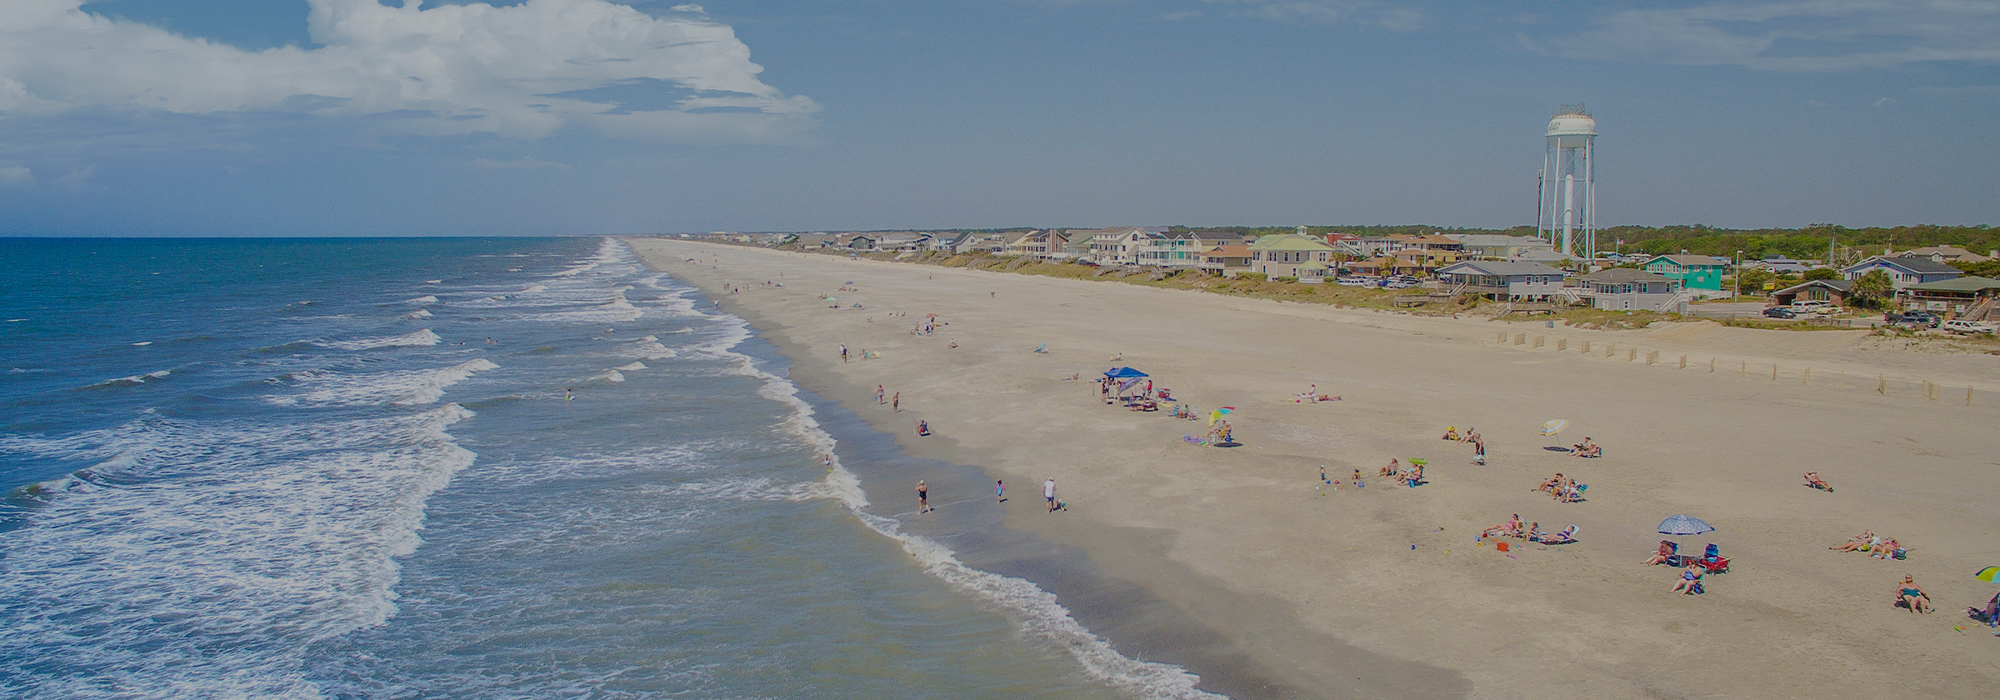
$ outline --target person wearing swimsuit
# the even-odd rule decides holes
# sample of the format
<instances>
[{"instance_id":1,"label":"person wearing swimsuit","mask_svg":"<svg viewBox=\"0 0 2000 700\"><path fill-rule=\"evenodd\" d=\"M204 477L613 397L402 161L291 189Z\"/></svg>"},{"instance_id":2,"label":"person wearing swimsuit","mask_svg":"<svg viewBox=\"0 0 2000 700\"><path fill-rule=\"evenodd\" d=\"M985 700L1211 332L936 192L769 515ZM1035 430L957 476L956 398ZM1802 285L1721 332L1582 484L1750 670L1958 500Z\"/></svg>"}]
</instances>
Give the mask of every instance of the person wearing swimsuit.
<instances>
[{"instance_id":1,"label":"person wearing swimsuit","mask_svg":"<svg viewBox=\"0 0 2000 700\"><path fill-rule=\"evenodd\" d=\"M919 499L920 514L929 512L930 508L927 502L927 498L928 492L926 483L921 479L916 487L916 491Z\"/></svg>"}]
</instances>

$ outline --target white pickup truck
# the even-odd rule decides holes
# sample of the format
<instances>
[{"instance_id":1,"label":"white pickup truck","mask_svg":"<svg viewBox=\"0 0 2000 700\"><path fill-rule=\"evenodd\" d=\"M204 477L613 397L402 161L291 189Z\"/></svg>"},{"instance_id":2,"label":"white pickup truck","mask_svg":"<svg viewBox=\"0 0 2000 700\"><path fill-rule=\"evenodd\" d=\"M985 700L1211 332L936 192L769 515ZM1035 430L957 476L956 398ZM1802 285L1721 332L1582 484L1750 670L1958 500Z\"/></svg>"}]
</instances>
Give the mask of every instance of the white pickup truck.
<instances>
[{"instance_id":1,"label":"white pickup truck","mask_svg":"<svg viewBox=\"0 0 2000 700\"><path fill-rule=\"evenodd\" d=\"M1971 321L1957 320L1951 320L1940 323L1939 329L1950 333L1967 334L1991 334L1996 332L1995 324Z\"/></svg>"}]
</instances>

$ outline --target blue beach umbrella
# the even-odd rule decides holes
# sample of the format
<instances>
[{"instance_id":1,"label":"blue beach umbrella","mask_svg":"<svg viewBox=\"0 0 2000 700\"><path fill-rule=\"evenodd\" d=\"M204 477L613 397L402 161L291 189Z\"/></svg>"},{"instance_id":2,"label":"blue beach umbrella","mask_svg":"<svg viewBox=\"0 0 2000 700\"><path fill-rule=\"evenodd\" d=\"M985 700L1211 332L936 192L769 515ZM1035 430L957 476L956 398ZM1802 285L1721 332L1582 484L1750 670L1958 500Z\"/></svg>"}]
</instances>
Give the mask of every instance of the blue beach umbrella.
<instances>
[{"instance_id":1,"label":"blue beach umbrella","mask_svg":"<svg viewBox=\"0 0 2000 700\"><path fill-rule=\"evenodd\" d=\"M1150 375L1130 367L1120 367L1109 370L1104 375L1108 377L1124 379L1127 378L1148 377Z\"/></svg>"},{"instance_id":2,"label":"blue beach umbrella","mask_svg":"<svg viewBox=\"0 0 2000 700\"><path fill-rule=\"evenodd\" d=\"M1701 520L1685 515L1674 515L1662 521L1657 530L1661 534L1681 536L1696 535L1714 531L1715 528Z\"/></svg>"}]
</instances>

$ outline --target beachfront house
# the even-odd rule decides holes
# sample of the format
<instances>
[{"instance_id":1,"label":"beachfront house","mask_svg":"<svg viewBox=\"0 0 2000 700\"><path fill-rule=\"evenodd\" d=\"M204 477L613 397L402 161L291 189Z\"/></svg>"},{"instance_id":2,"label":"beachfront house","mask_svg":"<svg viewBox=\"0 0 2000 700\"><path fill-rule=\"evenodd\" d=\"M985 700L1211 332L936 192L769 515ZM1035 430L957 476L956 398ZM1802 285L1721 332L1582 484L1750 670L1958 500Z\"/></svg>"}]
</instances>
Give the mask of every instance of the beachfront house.
<instances>
[{"instance_id":1,"label":"beachfront house","mask_svg":"<svg viewBox=\"0 0 2000 700\"><path fill-rule=\"evenodd\" d=\"M1577 280L1593 307L1601 310L1628 311L1642 310L1686 313L1689 300L1674 281L1662 275L1631 268L1609 268L1584 275Z\"/></svg>"},{"instance_id":2,"label":"beachfront house","mask_svg":"<svg viewBox=\"0 0 2000 700\"><path fill-rule=\"evenodd\" d=\"M1195 268L1199 262L1202 249L1199 239L1187 232L1149 232L1135 238L1139 248L1137 255L1137 264L1173 270Z\"/></svg>"},{"instance_id":3,"label":"beachfront house","mask_svg":"<svg viewBox=\"0 0 2000 700\"><path fill-rule=\"evenodd\" d=\"M1165 231L1138 227L1116 227L1084 232L1090 236L1091 260L1101 265L1114 265L1135 266L1139 264L1139 255L1143 246L1143 241L1149 234Z\"/></svg>"},{"instance_id":4,"label":"beachfront house","mask_svg":"<svg viewBox=\"0 0 2000 700\"><path fill-rule=\"evenodd\" d=\"M851 252L871 252L875 250L877 237L866 234L852 234L841 239L838 247Z\"/></svg>"},{"instance_id":5,"label":"beachfront house","mask_svg":"<svg viewBox=\"0 0 2000 700\"><path fill-rule=\"evenodd\" d=\"M2000 296L2000 280L1977 276L1963 276L1913 285L1900 292L1901 307L1906 310L1926 310L1965 320L1986 321L2000 317L1993 312L1996 296Z\"/></svg>"},{"instance_id":6,"label":"beachfront house","mask_svg":"<svg viewBox=\"0 0 2000 700\"><path fill-rule=\"evenodd\" d=\"M1729 261L1703 255L1678 254L1674 255L1659 255L1646 262L1643 269L1664 276L1679 283L1683 289L1691 291L1707 290L1713 292L1720 292L1722 278L1730 265Z\"/></svg>"},{"instance_id":7,"label":"beachfront house","mask_svg":"<svg viewBox=\"0 0 2000 700\"><path fill-rule=\"evenodd\" d=\"M1269 278L1287 277L1294 278L1299 277L1299 267L1309 263L1326 263L1332 260L1337 249L1314 236L1294 234L1264 236L1248 247L1251 254L1251 272L1265 275Z\"/></svg>"},{"instance_id":8,"label":"beachfront house","mask_svg":"<svg viewBox=\"0 0 2000 700\"><path fill-rule=\"evenodd\" d=\"M1797 301L1825 301L1844 306L1853 288L1853 282L1849 280L1810 280L1803 283L1775 291L1771 295L1772 303L1779 305L1789 305Z\"/></svg>"},{"instance_id":9,"label":"beachfront house","mask_svg":"<svg viewBox=\"0 0 2000 700\"><path fill-rule=\"evenodd\" d=\"M1525 251L1536 250L1553 251L1553 245L1550 241L1536 237L1489 234L1448 234L1442 236L1460 242L1464 259L1513 260Z\"/></svg>"},{"instance_id":10,"label":"beachfront house","mask_svg":"<svg viewBox=\"0 0 2000 700\"><path fill-rule=\"evenodd\" d=\"M1875 256L1841 270L1846 280L1857 280L1874 270L1882 270L1890 277L1893 287L1899 291L1915 285L1955 278L1964 275L1961 270L1946 264L1922 257L1901 257Z\"/></svg>"},{"instance_id":11,"label":"beachfront house","mask_svg":"<svg viewBox=\"0 0 2000 700\"><path fill-rule=\"evenodd\" d=\"M874 243L875 249L879 251L902 253L911 253L920 252L927 249L931 238L931 234L904 231L879 234Z\"/></svg>"},{"instance_id":12,"label":"beachfront house","mask_svg":"<svg viewBox=\"0 0 2000 700\"><path fill-rule=\"evenodd\" d=\"M1437 269L1436 274L1451 286L1464 285L1464 292L1496 299L1515 300L1551 300L1562 293L1564 276L1561 270L1540 263L1484 260L1459 262Z\"/></svg>"},{"instance_id":13,"label":"beachfront house","mask_svg":"<svg viewBox=\"0 0 2000 700\"><path fill-rule=\"evenodd\" d=\"M956 242L953 247L952 252L963 255L968 254L997 253L1004 249L1009 239L1008 235L1000 233L984 232L976 232L967 234Z\"/></svg>"},{"instance_id":14,"label":"beachfront house","mask_svg":"<svg viewBox=\"0 0 2000 700\"><path fill-rule=\"evenodd\" d=\"M1206 274L1225 277L1233 277L1242 272L1252 271L1251 261L1252 257L1249 246L1239 243L1219 246L1203 253L1197 268Z\"/></svg>"}]
</instances>

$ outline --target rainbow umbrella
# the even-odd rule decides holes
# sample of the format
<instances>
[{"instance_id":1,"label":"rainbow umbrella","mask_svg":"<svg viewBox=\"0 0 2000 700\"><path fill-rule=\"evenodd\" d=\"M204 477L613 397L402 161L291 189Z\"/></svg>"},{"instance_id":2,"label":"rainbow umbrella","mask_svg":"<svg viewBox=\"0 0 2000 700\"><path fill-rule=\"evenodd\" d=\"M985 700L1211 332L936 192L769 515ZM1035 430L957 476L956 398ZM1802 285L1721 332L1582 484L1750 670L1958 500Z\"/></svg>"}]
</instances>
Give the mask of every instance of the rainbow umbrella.
<instances>
[{"instance_id":1,"label":"rainbow umbrella","mask_svg":"<svg viewBox=\"0 0 2000 700\"><path fill-rule=\"evenodd\" d=\"M1212 426L1223 416L1233 412L1235 407L1222 407L1212 411L1209 417L1208 424Z\"/></svg>"},{"instance_id":2,"label":"rainbow umbrella","mask_svg":"<svg viewBox=\"0 0 2000 700\"><path fill-rule=\"evenodd\" d=\"M2000 566L1992 566L1983 569L1975 575L1975 578L1982 581L2000 583Z\"/></svg>"}]
</instances>

